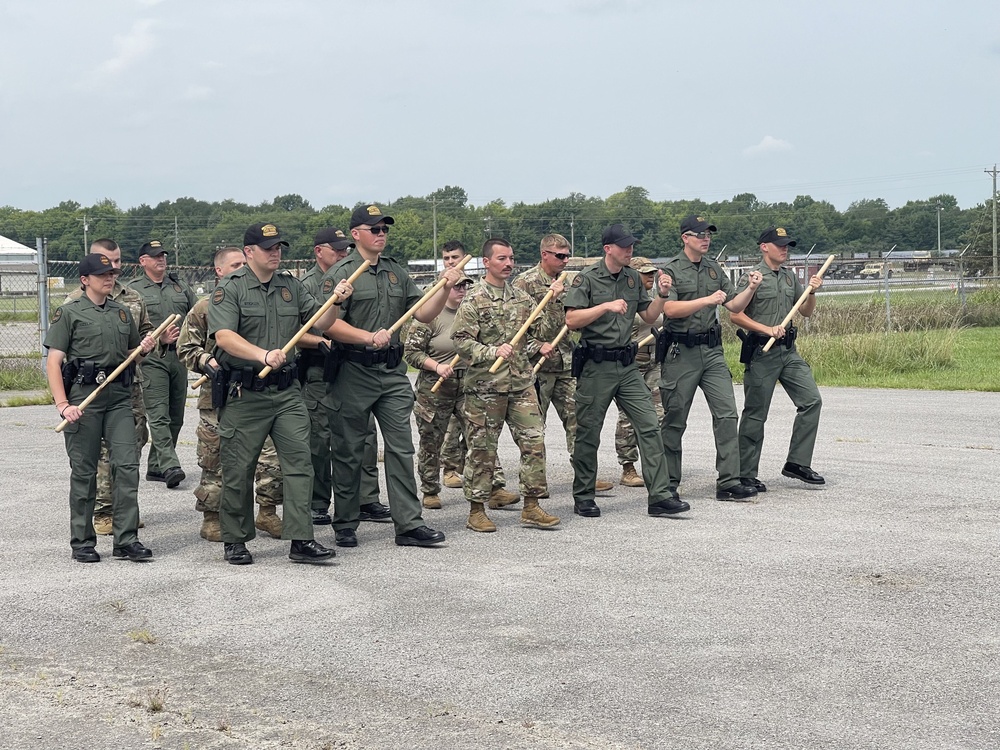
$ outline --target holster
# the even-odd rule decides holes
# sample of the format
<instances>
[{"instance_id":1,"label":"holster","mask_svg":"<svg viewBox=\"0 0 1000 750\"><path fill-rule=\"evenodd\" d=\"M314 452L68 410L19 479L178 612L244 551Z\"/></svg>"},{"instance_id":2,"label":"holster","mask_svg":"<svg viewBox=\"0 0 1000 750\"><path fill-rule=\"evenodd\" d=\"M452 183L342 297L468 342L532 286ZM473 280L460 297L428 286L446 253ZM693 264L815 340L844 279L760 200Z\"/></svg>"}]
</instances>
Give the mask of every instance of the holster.
<instances>
[{"instance_id":1,"label":"holster","mask_svg":"<svg viewBox=\"0 0 1000 750\"><path fill-rule=\"evenodd\" d=\"M135 380L136 366L135 362L133 361L123 370L118 379L122 386L129 388L132 386Z\"/></svg>"},{"instance_id":2,"label":"holster","mask_svg":"<svg viewBox=\"0 0 1000 750\"><path fill-rule=\"evenodd\" d=\"M389 369L395 369L402 361L403 351L403 347L401 343L397 342L389 345L386 350L386 367Z\"/></svg>"},{"instance_id":3,"label":"holster","mask_svg":"<svg viewBox=\"0 0 1000 750\"><path fill-rule=\"evenodd\" d=\"M230 371L220 367L216 369L211 375L211 384L212 406L215 409L220 409L225 405L228 395L230 376Z\"/></svg>"},{"instance_id":4,"label":"holster","mask_svg":"<svg viewBox=\"0 0 1000 750\"><path fill-rule=\"evenodd\" d=\"M623 350L620 361L623 366L628 366L634 363L637 355L638 347L637 342L633 341L623 348Z\"/></svg>"},{"instance_id":5,"label":"holster","mask_svg":"<svg viewBox=\"0 0 1000 750\"><path fill-rule=\"evenodd\" d=\"M323 381L333 384L336 380L344 361L344 351L338 343L328 345L324 363Z\"/></svg>"},{"instance_id":6,"label":"holster","mask_svg":"<svg viewBox=\"0 0 1000 750\"><path fill-rule=\"evenodd\" d=\"M65 392L68 398L70 389L76 378L78 369L77 361L64 361L61 366L61 373Z\"/></svg>"},{"instance_id":7,"label":"holster","mask_svg":"<svg viewBox=\"0 0 1000 750\"><path fill-rule=\"evenodd\" d=\"M757 347L757 335L742 329L738 329L737 334L742 343L739 362L744 364L747 371L750 367L751 361Z\"/></svg>"},{"instance_id":8,"label":"holster","mask_svg":"<svg viewBox=\"0 0 1000 750\"><path fill-rule=\"evenodd\" d=\"M782 341L786 349L791 349L794 345L797 338L798 330L795 326L789 325L786 329L785 335Z\"/></svg>"},{"instance_id":9,"label":"holster","mask_svg":"<svg viewBox=\"0 0 1000 750\"><path fill-rule=\"evenodd\" d=\"M669 348L673 340L673 333L665 326L656 334L655 347L655 363L658 364L662 363L666 357Z\"/></svg>"},{"instance_id":10,"label":"holster","mask_svg":"<svg viewBox=\"0 0 1000 750\"><path fill-rule=\"evenodd\" d=\"M571 375L575 378L579 378L583 371L584 365L588 358L587 354L588 346L584 341L573 346L571 362Z\"/></svg>"}]
</instances>

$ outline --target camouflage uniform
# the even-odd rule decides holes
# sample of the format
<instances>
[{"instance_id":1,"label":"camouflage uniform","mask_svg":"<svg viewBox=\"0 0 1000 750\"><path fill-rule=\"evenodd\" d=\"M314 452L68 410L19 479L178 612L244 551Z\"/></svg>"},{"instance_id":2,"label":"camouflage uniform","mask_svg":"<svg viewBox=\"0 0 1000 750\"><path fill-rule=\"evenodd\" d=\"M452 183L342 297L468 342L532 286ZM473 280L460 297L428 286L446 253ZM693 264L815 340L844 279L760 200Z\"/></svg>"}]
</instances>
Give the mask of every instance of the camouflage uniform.
<instances>
[{"instance_id":1,"label":"camouflage uniform","mask_svg":"<svg viewBox=\"0 0 1000 750\"><path fill-rule=\"evenodd\" d=\"M208 381L200 388L197 406L199 411L199 423L196 430L198 463L201 469L200 481L194 492L196 499L195 511L218 513L222 490L217 411L212 406L211 385ZM209 299L201 299L185 317L177 344L177 354L182 363L190 370L204 374L215 349L214 337L208 335L207 314ZM263 506L274 506L282 504L282 483L280 467L272 442L269 437L259 459L256 471L257 491L257 503ZM260 488L262 476L270 480L267 489Z\"/></svg>"},{"instance_id":2,"label":"camouflage uniform","mask_svg":"<svg viewBox=\"0 0 1000 750\"><path fill-rule=\"evenodd\" d=\"M142 337L153 330L142 296L137 292L123 285L116 279L113 289L108 298L115 301L129 309ZM111 517L112 492L110 462L106 443L102 437L100 455L97 467L97 490L94 515ZM137 359L134 379L131 389L131 406L135 423L135 434L140 455L149 438L141 381L141 367ZM77 289L66 296L66 302L78 299L83 295L82 289Z\"/></svg>"},{"instance_id":3,"label":"camouflage uniform","mask_svg":"<svg viewBox=\"0 0 1000 750\"><path fill-rule=\"evenodd\" d=\"M636 364L646 384L650 389L658 423L662 429L664 411L659 392L660 367L655 361L655 342L638 349L636 357ZM639 462L638 444L634 427L623 411L619 411L615 437L615 444L618 462L622 465ZM640 316L636 315L633 326L632 341L640 342L651 333L653 326L644 322Z\"/></svg>"},{"instance_id":4,"label":"camouflage uniform","mask_svg":"<svg viewBox=\"0 0 1000 750\"><path fill-rule=\"evenodd\" d=\"M469 450L464 473L464 494L470 502L487 503L493 490L493 475L497 460L497 443L505 420L520 451L520 491L526 501L546 495L544 426L533 386L534 375L524 347L518 347L496 374L490 374L489 369L496 359L499 346L508 342L527 319L535 305L527 294L506 283L503 288L494 287L482 279L473 286L458 309L452 335L458 352L469 364L464 378L466 438Z\"/></svg>"},{"instance_id":5,"label":"camouflage uniform","mask_svg":"<svg viewBox=\"0 0 1000 750\"><path fill-rule=\"evenodd\" d=\"M446 472L453 471L460 475L464 473L465 459L465 443L461 420L457 417L452 417L448 423L441 450L441 467ZM502 467L498 465L498 472L502 472Z\"/></svg>"},{"instance_id":6,"label":"camouflage uniform","mask_svg":"<svg viewBox=\"0 0 1000 750\"><path fill-rule=\"evenodd\" d=\"M576 410L574 397L577 380L571 376L572 345L568 337L564 337L550 358L544 361L537 375L539 408L544 422L550 402L554 405L564 427L568 452L572 455L576 431ZM538 339L526 341L524 347L525 354L534 366L541 358L539 351L542 345L555 339L565 323L565 309L561 298L552 297L535 321L535 334ZM514 287L527 293L537 305L549 290L555 279L548 276L539 264L521 274L512 282Z\"/></svg>"}]
</instances>

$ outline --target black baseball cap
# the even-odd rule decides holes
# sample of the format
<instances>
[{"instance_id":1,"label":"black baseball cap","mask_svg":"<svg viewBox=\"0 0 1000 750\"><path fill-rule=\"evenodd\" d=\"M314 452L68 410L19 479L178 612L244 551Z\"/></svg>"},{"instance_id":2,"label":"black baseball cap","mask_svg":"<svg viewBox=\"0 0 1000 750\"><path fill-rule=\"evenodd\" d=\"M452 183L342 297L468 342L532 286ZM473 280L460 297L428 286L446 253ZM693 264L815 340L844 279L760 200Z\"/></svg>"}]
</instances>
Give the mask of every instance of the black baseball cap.
<instances>
[{"instance_id":1,"label":"black baseball cap","mask_svg":"<svg viewBox=\"0 0 1000 750\"><path fill-rule=\"evenodd\" d=\"M695 215L691 215L684 218L680 224L680 229L681 235L688 232L699 233L705 231L717 232L717 228L713 225L699 216Z\"/></svg>"},{"instance_id":2,"label":"black baseball cap","mask_svg":"<svg viewBox=\"0 0 1000 750\"><path fill-rule=\"evenodd\" d=\"M782 227L776 227L772 226L762 232L758 239L758 244L772 243L780 247L790 246L795 247L797 242L789 236L786 229Z\"/></svg>"},{"instance_id":3,"label":"black baseball cap","mask_svg":"<svg viewBox=\"0 0 1000 750\"><path fill-rule=\"evenodd\" d=\"M142 245L137 256L141 257L145 255L156 257L167 253L167 249L164 248L160 240L150 240Z\"/></svg>"},{"instance_id":4,"label":"black baseball cap","mask_svg":"<svg viewBox=\"0 0 1000 750\"><path fill-rule=\"evenodd\" d=\"M109 273L120 273L120 270L113 267L108 257L99 253L90 253L81 262L79 268L79 276L102 275Z\"/></svg>"},{"instance_id":5,"label":"black baseball cap","mask_svg":"<svg viewBox=\"0 0 1000 750\"><path fill-rule=\"evenodd\" d=\"M334 248L342 251L354 246L353 242L342 230L331 227L319 230L314 237L314 246L329 244Z\"/></svg>"},{"instance_id":6,"label":"black baseball cap","mask_svg":"<svg viewBox=\"0 0 1000 750\"><path fill-rule=\"evenodd\" d=\"M288 247L289 243L281 238L279 230L275 224L267 222L254 224L247 229L244 236L244 246L256 245L264 249L269 249L278 244Z\"/></svg>"},{"instance_id":7,"label":"black baseball cap","mask_svg":"<svg viewBox=\"0 0 1000 750\"><path fill-rule=\"evenodd\" d=\"M616 244L620 247L627 247L640 243L622 223L616 223L605 229L602 235L602 245Z\"/></svg>"},{"instance_id":8,"label":"black baseball cap","mask_svg":"<svg viewBox=\"0 0 1000 750\"><path fill-rule=\"evenodd\" d=\"M351 229L363 225L375 225L381 222L390 225L394 224L394 219L390 216L386 216L376 204L365 204L356 208L352 214L349 227Z\"/></svg>"}]
</instances>

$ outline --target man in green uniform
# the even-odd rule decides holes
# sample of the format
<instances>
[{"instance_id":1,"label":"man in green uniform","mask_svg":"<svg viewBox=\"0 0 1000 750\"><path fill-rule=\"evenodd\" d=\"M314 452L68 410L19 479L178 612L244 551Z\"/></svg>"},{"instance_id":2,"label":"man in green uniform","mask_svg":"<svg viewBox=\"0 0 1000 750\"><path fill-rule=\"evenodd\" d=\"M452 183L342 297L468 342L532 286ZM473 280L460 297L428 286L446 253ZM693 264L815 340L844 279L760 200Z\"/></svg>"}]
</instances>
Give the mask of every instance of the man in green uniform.
<instances>
[{"instance_id":1,"label":"man in green uniform","mask_svg":"<svg viewBox=\"0 0 1000 750\"><path fill-rule=\"evenodd\" d=\"M200 389L198 399L199 423L196 430L198 463L202 470L198 486L194 490L196 501L195 510L204 513L199 536L208 541L221 543L222 537L219 516L222 488L222 479L219 454L218 415L212 404L212 385L207 383ZM200 299L185 318L177 344L178 356L189 370L211 377L219 367L215 355L215 339L208 334L208 309L210 300ZM275 538L281 538L282 530L281 518L275 513L275 506L282 503L283 497L280 464L269 436L257 465L257 501L259 510L255 522L255 527ZM224 247L217 252L214 259L217 281L245 265L245 255L240 247ZM273 480L269 488L261 492L260 479L264 474Z\"/></svg>"},{"instance_id":2,"label":"man in green uniform","mask_svg":"<svg viewBox=\"0 0 1000 750\"><path fill-rule=\"evenodd\" d=\"M156 342L149 334L141 338L128 307L109 299L119 272L105 255L93 252L82 260L79 271L84 294L57 309L45 338L47 381L60 417L69 423L63 432L71 467L70 495L69 499L72 558L82 563L98 562L100 557L96 550L97 539L92 522L95 500L97 467L102 439L108 446L113 478L112 504L114 545L112 556L136 561L150 559L153 553L138 540L139 515L137 498L139 453L130 399L130 386L135 370L129 368L107 385L83 411L79 407L138 346L144 354L153 349Z\"/></svg>"},{"instance_id":3,"label":"man in green uniform","mask_svg":"<svg viewBox=\"0 0 1000 750\"><path fill-rule=\"evenodd\" d=\"M646 384L650 389L658 424L662 426L663 408L659 393L659 366L655 359L655 342L638 347L638 343L649 337L660 321L659 317L653 324L647 324L638 313L633 320L632 340L637 342L636 365ZM635 430L627 416L620 411L616 427L615 444L618 461L622 468L621 484L625 486L638 487L644 486L643 478L636 473L635 466L639 459ZM646 257L634 256L628 265L641 274L643 286L648 294L654 287L658 270Z\"/></svg>"},{"instance_id":4,"label":"man in green uniform","mask_svg":"<svg viewBox=\"0 0 1000 750\"><path fill-rule=\"evenodd\" d=\"M763 259L753 273L761 273L763 280L750 303L742 313L731 317L733 322L748 332L744 345L744 407L739 425L739 444L743 482L763 493L767 487L757 478L765 425L776 382L780 382L796 408L790 444L782 475L814 485L822 485L826 480L810 467L818 430L822 400L809 366L795 349L796 328L780 325L805 290L794 272L783 265L787 260L789 248L797 245L784 228L771 226L758 239ZM816 309L816 292L822 285L822 277L814 275L809 279L810 295L797 312L809 318ZM772 336L777 341L766 354L761 349ZM738 281L738 288L745 288L751 281L745 276Z\"/></svg>"},{"instance_id":5,"label":"man in green uniform","mask_svg":"<svg viewBox=\"0 0 1000 750\"><path fill-rule=\"evenodd\" d=\"M668 300L664 303L665 329L668 347L660 369L660 391L664 412L661 431L667 459L671 489L676 492L682 473L682 437L687 425L688 415L698 388L703 391L712 415L718 477L716 484L716 498L720 500L746 500L758 493L741 482L739 451L737 436L738 420L731 375L723 353L721 325L717 309L720 304L732 313L742 312L762 279L758 272L749 273L747 286L739 293L719 264L707 255L716 227L698 216L687 216L680 224L682 251L666 263L664 271L673 278Z\"/></svg>"},{"instance_id":6,"label":"man in green uniform","mask_svg":"<svg viewBox=\"0 0 1000 750\"><path fill-rule=\"evenodd\" d=\"M95 532L99 535L111 535L113 530L112 517L112 483L107 444L102 440L100 457L97 472L97 489L93 521ZM109 298L129 308L140 334L144 336L153 330L141 295L121 283L116 273L114 286ZM141 379L141 367L137 364L135 377L131 386L131 403L135 424L135 433L137 445L140 454L148 439L148 433L145 408L143 401ZM113 268L121 270L121 249L114 240L104 238L93 241L89 252L102 254L109 258ZM83 289L76 289L65 298L67 302L83 296ZM140 529L144 525L140 519Z\"/></svg>"},{"instance_id":7,"label":"man in green uniform","mask_svg":"<svg viewBox=\"0 0 1000 750\"><path fill-rule=\"evenodd\" d=\"M341 344L343 360L338 373L328 384L326 398L332 432L343 440L341 449L334 452L333 474L336 545L356 547L359 518L359 490L365 439L369 432L371 414L375 416L384 441L387 490L397 545L428 547L444 541L445 535L424 525L414 477L412 431L410 420L414 397L403 359L398 334L388 331L422 296L402 264L383 254L392 217L385 215L376 204L363 204L353 211L349 229L357 248L324 275L322 291L327 297L366 260L373 264L355 281L353 295L342 304L343 315L326 333ZM417 320L428 324L442 311L450 288L462 277L462 272L455 268L444 271L445 285L414 314Z\"/></svg>"},{"instance_id":8,"label":"man in green uniform","mask_svg":"<svg viewBox=\"0 0 1000 750\"><path fill-rule=\"evenodd\" d=\"M187 371L176 355L176 343L180 330L178 324L168 327L169 343L163 344L155 355L147 359L143 371L143 393L147 414L151 445L147 463L147 480L165 482L168 488L176 488L185 477L176 452L176 445L183 422L187 388ZM130 287L143 296L152 325L157 327L172 314L179 314L182 320L198 300L190 287L173 272L167 272L166 250L159 240L149 240L139 250L139 261L145 275L132 281Z\"/></svg>"},{"instance_id":9,"label":"man in green uniform","mask_svg":"<svg viewBox=\"0 0 1000 750\"><path fill-rule=\"evenodd\" d=\"M417 457L417 470L420 480L423 507L429 509L441 509L440 459L442 446L450 420L461 419L465 401L462 380L467 366L461 362L451 365L457 350L451 336L456 312L473 280L463 276L451 290L444 309L434 320L427 324L415 321L409 325L404 346L404 359L408 365L418 370L414 410L419 438ZM431 391L442 380L436 392Z\"/></svg>"},{"instance_id":10,"label":"man in green uniform","mask_svg":"<svg viewBox=\"0 0 1000 750\"><path fill-rule=\"evenodd\" d=\"M646 323L652 324L660 314L670 288L670 277L659 273L657 298L651 301L643 286L640 273L628 267L636 240L621 223L606 228L602 236L604 258L583 271L573 280L565 301L567 327L581 332L580 346L574 353L574 372L578 372L576 396L577 433L572 462L574 470L574 512L584 517L598 517L601 512L594 500L598 446L606 412L612 400L626 413L636 430L642 472L648 494L648 513L652 516L667 516L690 510L688 504L676 498L670 488L667 466L650 391L634 363L636 349L631 339L633 317L638 313Z\"/></svg>"},{"instance_id":11,"label":"man in green uniform","mask_svg":"<svg viewBox=\"0 0 1000 750\"><path fill-rule=\"evenodd\" d=\"M535 306L531 296L508 283L514 264L512 247L503 239L490 239L483 245L482 256L486 272L458 310L452 333L456 348L468 365L463 382L465 394L464 416L468 452L465 466L464 493L471 506L466 528L479 532L496 532L496 526L485 513L485 505L490 500L499 437L505 421L520 452L520 489L524 502L521 518L522 526L550 528L560 524L559 518L545 512L539 505L538 499L546 494L544 426L534 386L534 374L527 352L530 345L544 357L551 357L556 351L549 342L538 341L537 319L527 332L528 341L515 347L510 342L527 321ZM563 291L563 284L557 280L550 285L555 294ZM505 360L495 374L489 371L498 358Z\"/></svg>"},{"instance_id":12,"label":"man in green uniform","mask_svg":"<svg viewBox=\"0 0 1000 750\"><path fill-rule=\"evenodd\" d=\"M254 468L268 434L274 441L283 472L284 511L282 538L291 540L289 558L296 562L317 563L329 559L335 553L314 541L310 510L313 474L309 445L310 422L294 365L282 349L320 307L294 276L278 270L284 241L274 223L257 223L248 228L243 239L247 265L223 278L213 293L208 315L209 334L216 338L216 357L221 369L213 383L219 407L220 460L224 482L219 517L227 562L239 565L253 563L245 543L255 536L252 507ZM316 323L323 330L334 322L340 308L333 306ZM319 337L306 333L300 341L303 347L316 347L320 342ZM335 291L343 297L350 295L350 284L339 283ZM257 376L263 365L273 369L264 379Z\"/></svg>"},{"instance_id":13,"label":"man in green uniform","mask_svg":"<svg viewBox=\"0 0 1000 750\"><path fill-rule=\"evenodd\" d=\"M333 522L329 512L332 495L332 440L326 408L321 402L326 392L326 382L322 377L329 343L318 349L305 349L301 352L299 366L306 369L303 392L311 422L311 446L315 476L312 504L312 517L314 525L329 525ZM304 286L318 301L324 298L321 289L322 279L327 270L345 257L354 244L342 230L331 227L322 229L314 236L314 255L317 262L301 279ZM366 439L364 461L361 478L361 520L386 521L390 519L390 509L379 502L379 493L377 459L377 434L375 424L372 419L370 433ZM313 329L312 334L323 335L318 329Z\"/></svg>"}]
</instances>

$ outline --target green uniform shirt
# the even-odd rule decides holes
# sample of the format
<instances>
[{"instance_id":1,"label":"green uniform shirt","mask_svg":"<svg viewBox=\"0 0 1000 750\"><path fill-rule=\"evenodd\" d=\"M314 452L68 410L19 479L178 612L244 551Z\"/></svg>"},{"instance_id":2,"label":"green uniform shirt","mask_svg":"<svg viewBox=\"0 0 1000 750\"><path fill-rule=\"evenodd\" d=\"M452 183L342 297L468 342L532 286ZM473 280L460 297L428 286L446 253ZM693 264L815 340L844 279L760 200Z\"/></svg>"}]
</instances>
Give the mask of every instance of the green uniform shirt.
<instances>
[{"instance_id":1,"label":"green uniform shirt","mask_svg":"<svg viewBox=\"0 0 1000 750\"><path fill-rule=\"evenodd\" d=\"M98 307L85 295L75 300L67 302L55 311L43 345L66 353L66 362L78 359L94 361L99 368L114 368L121 364L142 340L128 308L108 298L103 307Z\"/></svg>"},{"instance_id":2,"label":"green uniform shirt","mask_svg":"<svg viewBox=\"0 0 1000 750\"><path fill-rule=\"evenodd\" d=\"M552 297L536 320L534 330L536 338L525 344L525 353L533 363L537 363L539 350L542 344L550 342L555 339L565 323L564 293L561 297ZM550 285L556 280L547 275L539 264L518 276L512 283L514 287L527 293L537 305L549 290ZM555 353L545 361L539 372L561 372L571 368L572 344L567 336L559 344Z\"/></svg>"},{"instance_id":3,"label":"green uniform shirt","mask_svg":"<svg viewBox=\"0 0 1000 750\"><path fill-rule=\"evenodd\" d=\"M619 348L628 345L631 339L633 319L638 312L644 311L651 304L639 272L627 266L623 268L616 279L607 268L606 261L602 259L578 274L571 284L564 303L566 309L585 309L617 299L623 299L629 304L625 314L604 313L588 325L581 329L581 338L590 344L613 348Z\"/></svg>"},{"instance_id":4,"label":"green uniform shirt","mask_svg":"<svg viewBox=\"0 0 1000 750\"><path fill-rule=\"evenodd\" d=\"M488 371L496 360L499 346L509 343L527 320L536 305L527 294L507 283L501 288L492 286L483 278L472 287L458 308L452 334L458 352L469 364L463 382L465 392L490 393L508 393L520 391L532 385L535 378L526 352L525 341L516 346L512 355L493 375ZM525 336L536 336L532 326Z\"/></svg>"},{"instance_id":5,"label":"green uniform shirt","mask_svg":"<svg viewBox=\"0 0 1000 750\"><path fill-rule=\"evenodd\" d=\"M672 277L672 285L668 295L668 300L679 301L687 301L708 296L719 290L726 292L726 303L730 302L738 293L728 276L716 261L706 256L698 263L694 263L682 252L667 262L663 270ZM718 322L717 306L707 306L684 318L665 318L669 330L680 334L689 331L703 334Z\"/></svg>"},{"instance_id":6,"label":"green uniform shirt","mask_svg":"<svg viewBox=\"0 0 1000 750\"><path fill-rule=\"evenodd\" d=\"M340 318L355 328L373 332L392 327L423 295L412 280L405 268L392 258L382 254L376 266L370 267L353 282L353 293L343 304ZM365 260L355 249L346 257L330 268L323 277L321 292L324 299L329 299L339 281L350 277ZM349 348L364 350L366 346L346 344ZM399 343L399 331L393 333L392 342ZM397 369L405 371L405 364L401 361ZM385 363L374 366L385 369Z\"/></svg>"},{"instance_id":7,"label":"green uniform shirt","mask_svg":"<svg viewBox=\"0 0 1000 750\"><path fill-rule=\"evenodd\" d=\"M182 281L173 273L168 272L165 276L163 282L158 284L154 282L145 274L131 282L130 287L140 294L145 302L150 321L155 329L168 317L173 314L180 314L181 322L197 301L197 297L188 285Z\"/></svg>"},{"instance_id":8,"label":"green uniform shirt","mask_svg":"<svg viewBox=\"0 0 1000 750\"><path fill-rule=\"evenodd\" d=\"M144 300L140 294L128 286L123 285L117 278L109 298L127 307L131 313L141 337L152 331L154 327L149 318ZM67 295L66 302L81 298L84 293L82 289L78 288Z\"/></svg>"},{"instance_id":9,"label":"green uniform shirt","mask_svg":"<svg viewBox=\"0 0 1000 750\"><path fill-rule=\"evenodd\" d=\"M268 350L283 348L319 308L317 301L308 293L300 282L285 271L276 272L266 287L247 265L222 278L212 296L208 314L208 333L215 338L219 330L232 330L250 343ZM215 356L220 365L228 369L260 366L259 362L235 358L216 345ZM294 360L294 351L289 353L288 361Z\"/></svg>"},{"instance_id":10,"label":"green uniform shirt","mask_svg":"<svg viewBox=\"0 0 1000 750\"><path fill-rule=\"evenodd\" d=\"M763 279L744 311L746 315L756 322L768 326L779 325L805 290L792 270L782 265L776 272L763 261L753 269L761 273ZM749 275L745 274L738 280L737 288L740 293L749 286Z\"/></svg>"}]
</instances>

